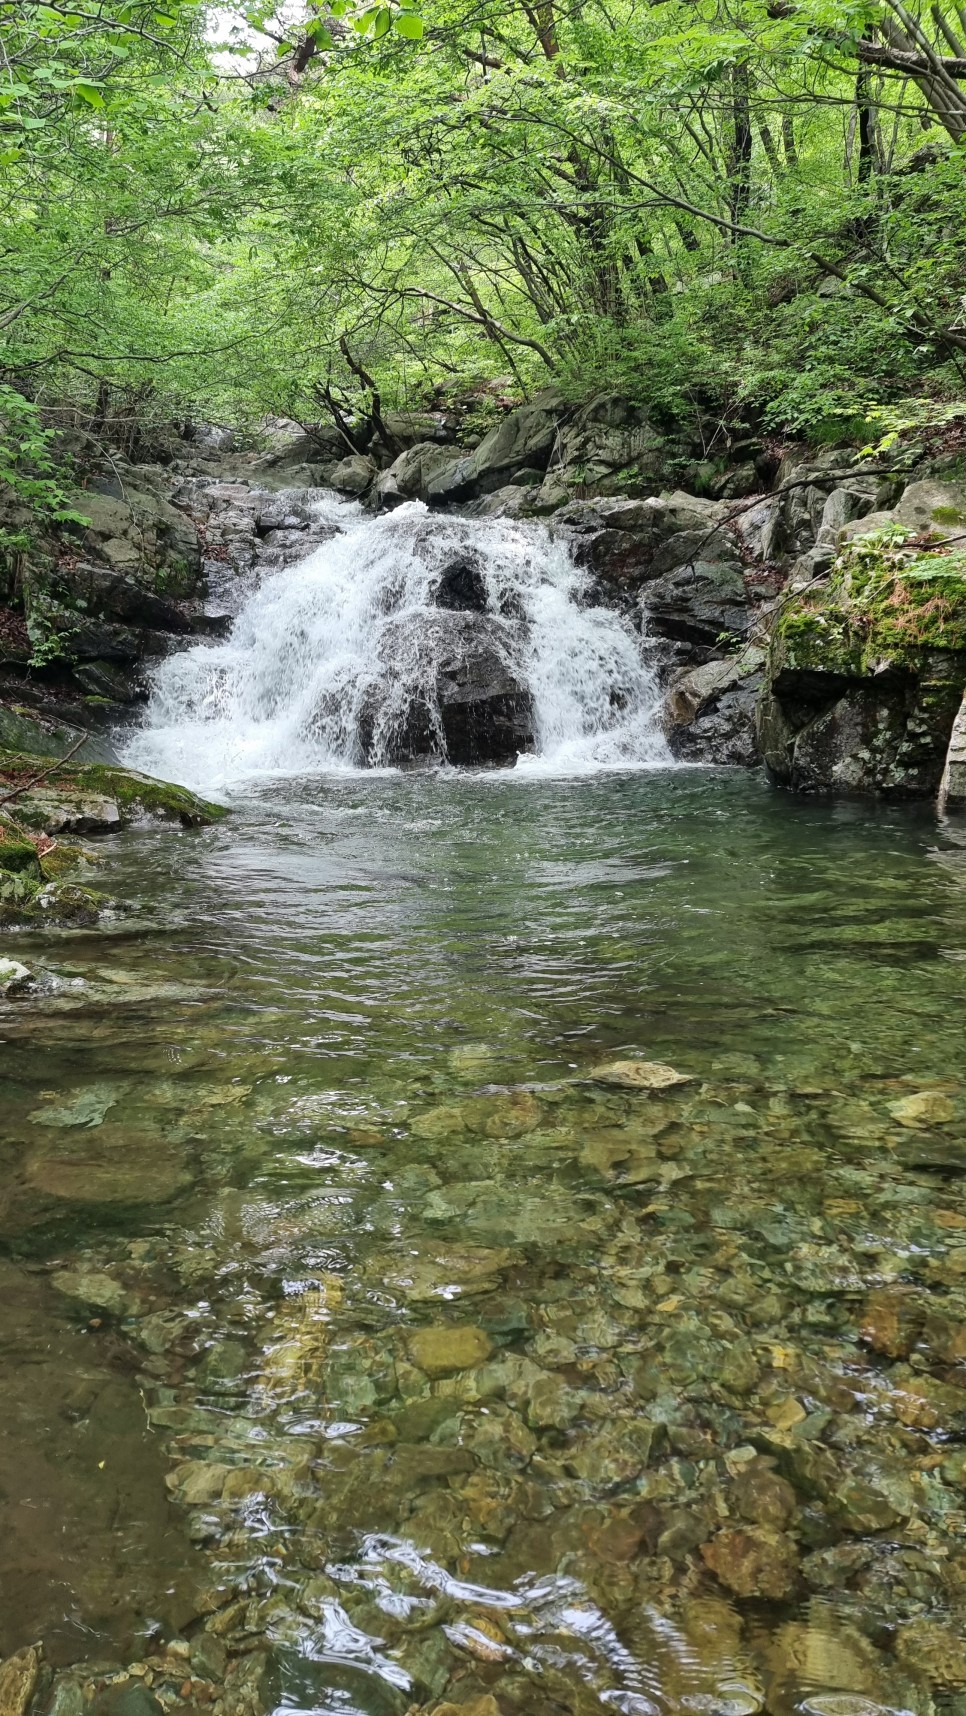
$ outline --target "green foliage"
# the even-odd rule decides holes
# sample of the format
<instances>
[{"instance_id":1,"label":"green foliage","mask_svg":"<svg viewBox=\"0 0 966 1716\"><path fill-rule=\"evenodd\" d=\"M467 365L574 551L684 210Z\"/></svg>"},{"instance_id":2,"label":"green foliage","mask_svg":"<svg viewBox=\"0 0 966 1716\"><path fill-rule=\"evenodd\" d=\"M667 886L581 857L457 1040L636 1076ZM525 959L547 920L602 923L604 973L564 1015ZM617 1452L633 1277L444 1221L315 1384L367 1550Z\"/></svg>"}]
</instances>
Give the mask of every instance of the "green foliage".
<instances>
[{"instance_id":1,"label":"green foliage","mask_svg":"<svg viewBox=\"0 0 966 1716\"><path fill-rule=\"evenodd\" d=\"M832 438L875 435L865 402L902 414L906 400L962 398L966 334L959 331L966 239L962 152L924 84L881 64L861 85L863 44L876 54L886 38L877 22L896 0L774 6L767 0L670 0L644 9L630 0L511 7L506 1L308 0L300 7L236 0L209 12L199 0L81 0L68 12L31 0L0 0L5 59L0 75L0 353L7 382L37 404L42 423L84 428L110 446L123 399L157 415L210 415L252 427L269 411L311 422L333 395L364 412L373 382L385 407L422 405L437 385L519 395L553 379L576 399L600 387L624 391L691 439L695 458L713 458L739 431Z\"/></svg>"},{"instance_id":2,"label":"green foliage","mask_svg":"<svg viewBox=\"0 0 966 1716\"><path fill-rule=\"evenodd\" d=\"M25 398L13 387L0 382L0 488L34 520L42 525L69 522L86 524L90 521L72 506L62 482L64 460L56 458L51 445L55 432L43 427L37 405Z\"/></svg>"}]
</instances>

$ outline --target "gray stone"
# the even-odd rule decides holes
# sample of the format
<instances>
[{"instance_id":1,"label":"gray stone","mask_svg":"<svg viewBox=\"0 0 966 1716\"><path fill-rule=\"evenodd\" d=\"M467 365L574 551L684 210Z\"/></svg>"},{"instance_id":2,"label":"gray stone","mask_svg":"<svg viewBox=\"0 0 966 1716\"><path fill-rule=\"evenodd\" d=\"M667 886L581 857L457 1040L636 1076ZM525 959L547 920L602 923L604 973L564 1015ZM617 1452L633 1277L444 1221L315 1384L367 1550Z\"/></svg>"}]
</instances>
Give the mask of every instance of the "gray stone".
<instances>
[{"instance_id":1,"label":"gray stone","mask_svg":"<svg viewBox=\"0 0 966 1716\"><path fill-rule=\"evenodd\" d=\"M939 790L938 807L941 814L966 810L966 696L964 696L952 728Z\"/></svg>"},{"instance_id":2,"label":"gray stone","mask_svg":"<svg viewBox=\"0 0 966 1716\"><path fill-rule=\"evenodd\" d=\"M33 715L18 707L0 706L0 748L16 752L52 758L64 757L82 738L83 729ZM112 760L114 753L109 741L90 734L81 743L72 760L79 762L99 762Z\"/></svg>"},{"instance_id":3,"label":"gray stone","mask_svg":"<svg viewBox=\"0 0 966 1716\"><path fill-rule=\"evenodd\" d=\"M474 477L481 488L488 489L502 487L511 472L527 467L545 470L557 437L558 427L558 412L536 404L529 404L511 412L487 434L473 455Z\"/></svg>"},{"instance_id":4,"label":"gray stone","mask_svg":"<svg viewBox=\"0 0 966 1716\"><path fill-rule=\"evenodd\" d=\"M0 996L7 998L24 992L30 986L32 975L29 968L16 960L0 955Z\"/></svg>"},{"instance_id":5,"label":"gray stone","mask_svg":"<svg viewBox=\"0 0 966 1716\"><path fill-rule=\"evenodd\" d=\"M389 468L377 477L374 494L382 506L391 507L413 499L428 500L432 481L438 477L445 479L452 466L460 459L460 453L441 447L437 442L419 442L401 453Z\"/></svg>"},{"instance_id":6,"label":"gray stone","mask_svg":"<svg viewBox=\"0 0 966 1716\"><path fill-rule=\"evenodd\" d=\"M382 643L386 660L411 652L410 626L418 624L423 632L421 651L431 645L437 666L433 692L437 712L417 699L398 712L391 704L391 689L373 692L359 719L366 761L399 764L442 754L455 765L510 762L533 746L533 712L530 692L508 667L509 623L489 614L441 609L430 615L403 616L397 625L387 626Z\"/></svg>"},{"instance_id":7,"label":"gray stone","mask_svg":"<svg viewBox=\"0 0 966 1716\"><path fill-rule=\"evenodd\" d=\"M353 454L339 461L329 473L329 482L332 487L340 492L350 495L362 495L370 488L377 474L377 467L372 460L362 454Z\"/></svg>"},{"instance_id":8,"label":"gray stone","mask_svg":"<svg viewBox=\"0 0 966 1716\"><path fill-rule=\"evenodd\" d=\"M719 646L724 639L747 636L751 623L752 601L739 563L735 560L685 560L678 567L646 584L641 597L642 616L649 634L675 641L709 647Z\"/></svg>"},{"instance_id":9,"label":"gray stone","mask_svg":"<svg viewBox=\"0 0 966 1716\"><path fill-rule=\"evenodd\" d=\"M86 1704L82 1687L78 1680L69 1675L63 1675L56 1680L47 1716L84 1716Z\"/></svg>"},{"instance_id":10,"label":"gray stone","mask_svg":"<svg viewBox=\"0 0 966 1716\"><path fill-rule=\"evenodd\" d=\"M224 1676L228 1659L227 1649L223 1641L209 1631L202 1631L191 1641L189 1658L191 1669L194 1674L210 1681L220 1681Z\"/></svg>"},{"instance_id":11,"label":"gray stone","mask_svg":"<svg viewBox=\"0 0 966 1716\"><path fill-rule=\"evenodd\" d=\"M667 448L662 436L651 425L644 411L623 395L604 392L588 402L559 431L552 461L552 473L570 493L588 495L655 495L660 492L667 462Z\"/></svg>"},{"instance_id":12,"label":"gray stone","mask_svg":"<svg viewBox=\"0 0 966 1716\"><path fill-rule=\"evenodd\" d=\"M897 523L919 534L927 534L942 539L966 531L966 481L946 482L930 479L911 483L905 489L895 509L895 518Z\"/></svg>"},{"instance_id":13,"label":"gray stone","mask_svg":"<svg viewBox=\"0 0 966 1716\"><path fill-rule=\"evenodd\" d=\"M95 1698L91 1706L91 1716L164 1716L164 1707L154 1693L137 1678L113 1684L103 1689Z\"/></svg>"},{"instance_id":14,"label":"gray stone","mask_svg":"<svg viewBox=\"0 0 966 1716\"><path fill-rule=\"evenodd\" d=\"M763 698L758 710L758 729L762 753L775 777L796 791L862 793L899 797L932 797L937 793L944 769L949 731L954 717L953 697L959 703L959 690L948 677L932 680L925 673L921 680L907 679L885 684L878 690L850 689L796 729L774 695Z\"/></svg>"},{"instance_id":15,"label":"gray stone","mask_svg":"<svg viewBox=\"0 0 966 1716\"><path fill-rule=\"evenodd\" d=\"M88 612L113 617L136 625L176 633L190 633L193 629L192 621L174 602L139 582L116 571L82 563L70 571L69 584L73 600L83 602Z\"/></svg>"},{"instance_id":16,"label":"gray stone","mask_svg":"<svg viewBox=\"0 0 966 1716\"><path fill-rule=\"evenodd\" d=\"M144 694L144 687L136 672L123 668L118 663L96 660L72 663L72 676L89 696L125 705L133 703L141 699Z\"/></svg>"},{"instance_id":17,"label":"gray stone","mask_svg":"<svg viewBox=\"0 0 966 1716\"><path fill-rule=\"evenodd\" d=\"M669 741L674 754L682 759L752 767L759 761L756 727L756 704L761 685L765 651L751 644L737 654L680 671L671 681L664 701Z\"/></svg>"},{"instance_id":18,"label":"gray stone","mask_svg":"<svg viewBox=\"0 0 966 1716\"><path fill-rule=\"evenodd\" d=\"M106 1311L111 1315L123 1317L131 1307L131 1296L124 1287L106 1274L92 1271L86 1272L61 1271L51 1275L51 1285L55 1290L69 1298L79 1301L84 1306Z\"/></svg>"}]
</instances>

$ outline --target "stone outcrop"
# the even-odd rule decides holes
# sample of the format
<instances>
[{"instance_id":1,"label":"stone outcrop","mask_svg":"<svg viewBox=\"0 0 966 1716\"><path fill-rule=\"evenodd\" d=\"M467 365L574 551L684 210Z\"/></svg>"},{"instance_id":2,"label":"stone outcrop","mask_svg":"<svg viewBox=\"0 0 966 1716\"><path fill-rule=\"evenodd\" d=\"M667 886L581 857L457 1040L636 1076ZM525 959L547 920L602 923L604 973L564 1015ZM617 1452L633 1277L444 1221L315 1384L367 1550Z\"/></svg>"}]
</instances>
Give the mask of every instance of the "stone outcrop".
<instances>
[{"instance_id":1,"label":"stone outcrop","mask_svg":"<svg viewBox=\"0 0 966 1716\"><path fill-rule=\"evenodd\" d=\"M434 666L424 694L396 707L391 680L384 680L370 692L359 723L365 761L404 766L437 758L458 766L513 763L519 753L533 750L533 715L531 695L509 667L510 622L463 606L441 608L427 621L426 616L404 616L385 633L384 651L388 660L410 656L414 650ZM414 626L419 628L418 639L410 635Z\"/></svg>"},{"instance_id":2,"label":"stone outcrop","mask_svg":"<svg viewBox=\"0 0 966 1716\"><path fill-rule=\"evenodd\" d=\"M125 464L114 474L91 478L87 486L73 495L71 504L91 522L75 527L85 551L102 561L114 572L135 580L146 588L182 598L194 594L202 567L198 533L190 517L168 501L144 469Z\"/></svg>"},{"instance_id":3,"label":"stone outcrop","mask_svg":"<svg viewBox=\"0 0 966 1716\"><path fill-rule=\"evenodd\" d=\"M607 392L578 407L557 388L546 388L526 404L506 414L473 449L441 445L438 434L406 447L380 476L373 473L372 498L378 506L395 505L402 499L419 498L434 506L475 504L483 515L547 516L577 497L641 497L658 494L667 485L672 449L639 407L622 395Z\"/></svg>"},{"instance_id":4,"label":"stone outcrop","mask_svg":"<svg viewBox=\"0 0 966 1716\"><path fill-rule=\"evenodd\" d=\"M909 485L894 509L873 512L843 525L838 534L837 555L828 576L785 599L773 629L758 722L762 754L776 780L797 790L858 792L897 797L936 797L942 780L953 727L966 685L966 558L955 544L966 523L966 485L919 482Z\"/></svg>"},{"instance_id":5,"label":"stone outcrop","mask_svg":"<svg viewBox=\"0 0 966 1716\"><path fill-rule=\"evenodd\" d=\"M686 761L752 767L759 761L755 724L756 708L763 680L764 649L751 645L724 659L714 659L693 668L680 670L670 681L666 697L669 742L676 757Z\"/></svg>"},{"instance_id":6,"label":"stone outcrop","mask_svg":"<svg viewBox=\"0 0 966 1716\"><path fill-rule=\"evenodd\" d=\"M742 539L731 528L733 509L727 504L674 491L641 499L618 497L571 502L555 515L550 529L568 538L579 560L594 571L599 599L624 605L652 644L669 685L665 708L669 740L676 755L690 760L753 766L758 760L754 709L764 653L749 642L761 622L766 592L757 587L744 560Z\"/></svg>"},{"instance_id":7,"label":"stone outcrop","mask_svg":"<svg viewBox=\"0 0 966 1716\"><path fill-rule=\"evenodd\" d=\"M954 721L940 784L938 807L942 813L966 811L966 693Z\"/></svg>"}]
</instances>

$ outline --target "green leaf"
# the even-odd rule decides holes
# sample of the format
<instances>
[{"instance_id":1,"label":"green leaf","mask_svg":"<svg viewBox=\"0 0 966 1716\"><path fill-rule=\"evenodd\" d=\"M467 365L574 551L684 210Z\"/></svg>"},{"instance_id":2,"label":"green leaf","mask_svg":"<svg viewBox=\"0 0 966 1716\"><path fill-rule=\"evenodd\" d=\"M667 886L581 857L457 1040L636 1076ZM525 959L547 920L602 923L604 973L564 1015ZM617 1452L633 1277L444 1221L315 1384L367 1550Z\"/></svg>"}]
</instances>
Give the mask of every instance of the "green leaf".
<instances>
[{"instance_id":1,"label":"green leaf","mask_svg":"<svg viewBox=\"0 0 966 1716\"><path fill-rule=\"evenodd\" d=\"M424 35L424 21L409 10L396 15L393 21L394 28L399 35L409 40L420 40Z\"/></svg>"},{"instance_id":2,"label":"green leaf","mask_svg":"<svg viewBox=\"0 0 966 1716\"><path fill-rule=\"evenodd\" d=\"M105 105L104 97L95 85L84 83L78 83L75 87L76 94L91 107L97 109L103 109Z\"/></svg>"},{"instance_id":3,"label":"green leaf","mask_svg":"<svg viewBox=\"0 0 966 1716\"><path fill-rule=\"evenodd\" d=\"M388 6L381 6L377 9L374 24L374 35L377 39L386 35L391 27L392 15Z\"/></svg>"}]
</instances>

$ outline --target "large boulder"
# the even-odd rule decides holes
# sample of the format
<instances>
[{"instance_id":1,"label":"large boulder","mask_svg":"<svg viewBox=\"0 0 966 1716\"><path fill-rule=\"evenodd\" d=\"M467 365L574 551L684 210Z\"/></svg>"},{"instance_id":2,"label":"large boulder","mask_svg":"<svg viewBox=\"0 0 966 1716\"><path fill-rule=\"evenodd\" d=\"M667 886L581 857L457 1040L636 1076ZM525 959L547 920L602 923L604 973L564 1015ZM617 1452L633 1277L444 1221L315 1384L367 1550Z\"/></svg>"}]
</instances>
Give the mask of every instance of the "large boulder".
<instances>
[{"instance_id":1,"label":"large boulder","mask_svg":"<svg viewBox=\"0 0 966 1716\"><path fill-rule=\"evenodd\" d=\"M104 737L84 733L84 729L40 715L31 714L21 706L0 705L0 750L52 759L64 758L69 751L76 760L87 762L110 761L114 755L112 746Z\"/></svg>"},{"instance_id":2,"label":"large boulder","mask_svg":"<svg viewBox=\"0 0 966 1716\"><path fill-rule=\"evenodd\" d=\"M556 513L551 530L569 540L578 562L593 569L603 593L618 594L636 591L641 584L688 563L695 553L716 541L721 551L735 552L716 527L727 506L677 491L641 499L609 497L572 501Z\"/></svg>"},{"instance_id":3,"label":"large boulder","mask_svg":"<svg viewBox=\"0 0 966 1716\"><path fill-rule=\"evenodd\" d=\"M722 549L719 556L712 557L713 549L706 544L702 558L687 559L646 584L641 594L641 613L648 635L703 649L715 648L745 638L751 630L755 609L740 562Z\"/></svg>"},{"instance_id":4,"label":"large boulder","mask_svg":"<svg viewBox=\"0 0 966 1716\"><path fill-rule=\"evenodd\" d=\"M643 409L619 393L601 393L586 404L560 429L554 450L551 478L575 495L592 496L622 495L639 496L657 495L666 479L668 450L665 440L649 421Z\"/></svg>"},{"instance_id":5,"label":"large boulder","mask_svg":"<svg viewBox=\"0 0 966 1716\"><path fill-rule=\"evenodd\" d=\"M369 688L359 716L359 735L366 763L397 766L435 760L461 765L512 763L520 753L534 748L533 711L530 693L510 666L514 628L510 621L461 607L404 615L385 629L380 652L385 671Z\"/></svg>"},{"instance_id":6,"label":"large boulder","mask_svg":"<svg viewBox=\"0 0 966 1716\"><path fill-rule=\"evenodd\" d=\"M71 569L69 575L55 579L79 612L124 621L132 625L172 633L191 633L195 628L191 617L172 600L113 570L82 563Z\"/></svg>"},{"instance_id":7,"label":"large boulder","mask_svg":"<svg viewBox=\"0 0 966 1716\"><path fill-rule=\"evenodd\" d=\"M361 496L368 491L377 475L377 467L374 461L362 454L352 454L342 459L328 471L327 481L330 486L339 492L352 496Z\"/></svg>"},{"instance_id":8,"label":"large boulder","mask_svg":"<svg viewBox=\"0 0 966 1716\"><path fill-rule=\"evenodd\" d=\"M724 659L715 659L677 673L670 682L665 696L665 722L671 751L680 759L695 762L754 767L759 760L756 726L756 706L762 682L765 650L751 645Z\"/></svg>"},{"instance_id":9,"label":"large boulder","mask_svg":"<svg viewBox=\"0 0 966 1716\"><path fill-rule=\"evenodd\" d=\"M409 500L418 499L425 501L430 498L431 485L438 477L444 481L456 463L465 463L465 456L441 446L436 441L420 441L401 453L376 480L375 497L382 507L393 507Z\"/></svg>"},{"instance_id":10,"label":"large boulder","mask_svg":"<svg viewBox=\"0 0 966 1716\"><path fill-rule=\"evenodd\" d=\"M839 533L840 551L826 580L785 600L772 635L765 686L759 706L758 725L762 753L775 778L796 790L861 792L895 797L932 797L939 791L952 731L966 681L966 556L945 550L961 515L966 523L962 485L912 485L896 509L844 525Z\"/></svg>"},{"instance_id":11,"label":"large boulder","mask_svg":"<svg viewBox=\"0 0 966 1716\"><path fill-rule=\"evenodd\" d=\"M305 431L299 426L290 424L271 432L269 449L251 463L252 476L264 489L322 487L332 468L345 458L348 450L345 439L334 426L319 426L311 431Z\"/></svg>"},{"instance_id":12,"label":"large boulder","mask_svg":"<svg viewBox=\"0 0 966 1716\"><path fill-rule=\"evenodd\" d=\"M452 435L442 415L425 412L383 410L382 423L391 444L390 451L407 450L418 445L447 443L452 440Z\"/></svg>"},{"instance_id":13,"label":"large boulder","mask_svg":"<svg viewBox=\"0 0 966 1716\"><path fill-rule=\"evenodd\" d=\"M117 476L92 478L88 487L73 494L70 504L91 522L74 528L87 554L106 564L114 572L176 599L193 594L201 574L201 549L197 531L190 517L154 490L136 467L124 467Z\"/></svg>"},{"instance_id":14,"label":"large boulder","mask_svg":"<svg viewBox=\"0 0 966 1716\"><path fill-rule=\"evenodd\" d=\"M508 413L486 435L475 450L443 460L428 477L423 498L436 505L462 502L499 490L516 479L517 474L526 471L530 478L538 481L546 469L556 443L560 418L567 408L563 397L554 390L547 390L528 404Z\"/></svg>"}]
</instances>

